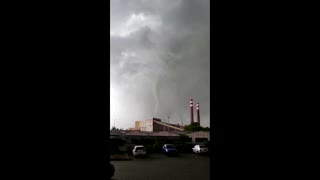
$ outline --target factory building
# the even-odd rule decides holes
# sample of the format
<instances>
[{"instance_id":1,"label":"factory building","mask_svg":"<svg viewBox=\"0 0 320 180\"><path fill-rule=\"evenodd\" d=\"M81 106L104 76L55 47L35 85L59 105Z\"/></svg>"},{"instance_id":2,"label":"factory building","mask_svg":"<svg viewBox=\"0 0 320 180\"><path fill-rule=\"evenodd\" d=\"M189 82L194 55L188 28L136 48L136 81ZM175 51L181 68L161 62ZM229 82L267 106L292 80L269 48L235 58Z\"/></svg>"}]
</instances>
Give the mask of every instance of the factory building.
<instances>
[{"instance_id":1,"label":"factory building","mask_svg":"<svg viewBox=\"0 0 320 180\"><path fill-rule=\"evenodd\" d=\"M131 128L130 127L129 130L134 131L155 132L166 131L183 131L184 129L184 127L179 125L180 124L173 124L162 122L161 123L161 119L155 118L153 116L153 118L143 121L135 121L135 127ZM196 105L197 117L197 122L194 121L193 108L193 99L190 99L190 104L189 102L190 110L190 124L194 123L198 123L200 126L200 106L199 101Z\"/></svg>"},{"instance_id":2,"label":"factory building","mask_svg":"<svg viewBox=\"0 0 320 180\"><path fill-rule=\"evenodd\" d=\"M189 131L168 131L150 132L144 131L146 132L138 131L125 131L114 130L110 131L110 139L122 139L126 140L142 138L149 139L159 139L164 138L168 139L175 140L179 139L180 135L183 135L189 137L189 143L199 143L203 142L210 141L210 132L208 131L199 131L195 132Z\"/></svg>"},{"instance_id":3,"label":"factory building","mask_svg":"<svg viewBox=\"0 0 320 180\"><path fill-rule=\"evenodd\" d=\"M152 132L169 131L183 131L183 126L181 126L178 124L173 124L162 122L161 123L161 119L156 118L152 118L145 121L135 121L135 127L133 128L129 128L129 130L134 131L132 130L141 131Z\"/></svg>"}]
</instances>

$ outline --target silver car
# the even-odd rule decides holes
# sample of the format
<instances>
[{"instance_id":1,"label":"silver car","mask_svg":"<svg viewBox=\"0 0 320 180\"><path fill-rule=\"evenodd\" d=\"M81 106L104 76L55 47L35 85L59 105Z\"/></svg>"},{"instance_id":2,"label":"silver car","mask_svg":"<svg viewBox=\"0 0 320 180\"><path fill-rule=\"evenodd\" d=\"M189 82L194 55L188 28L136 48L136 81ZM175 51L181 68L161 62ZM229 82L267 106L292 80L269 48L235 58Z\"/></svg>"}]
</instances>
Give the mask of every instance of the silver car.
<instances>
[{"instance_id":1,"label":"silver car","mask_svg":"<svg viewBox=\"0 0 320 180\"><path fill-rule=\"evenodd\" d=\"M208 152L208 148L204 145L195 145L192 149L194 153L199 154L203 154Z\"/></svg>"},{"instance_id":2,"label":"silver car","mask_svg":"<svg viewBox=\"0 0 320 180\"><path fill-rule=\"evenodd\" d=\"M134 157L139 156L146 156L147 154L145 147L142 145L138 145L136 146L135 146L133 150L132 149L133 155Z\"/></svg>"}]
</instances>

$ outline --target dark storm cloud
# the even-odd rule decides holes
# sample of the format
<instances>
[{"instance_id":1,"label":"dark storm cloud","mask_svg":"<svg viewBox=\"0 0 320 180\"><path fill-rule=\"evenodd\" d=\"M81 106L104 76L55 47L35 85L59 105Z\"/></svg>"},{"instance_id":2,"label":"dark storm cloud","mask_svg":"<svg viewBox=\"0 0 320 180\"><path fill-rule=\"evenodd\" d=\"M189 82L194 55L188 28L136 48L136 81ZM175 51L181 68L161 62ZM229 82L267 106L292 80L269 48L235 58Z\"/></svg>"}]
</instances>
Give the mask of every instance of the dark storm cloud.
<instances>
[{"instance_id":1,"label":"dark storm cloud","mask_svg":"<svg viewBox=\"0 0 320 180\"><path fill-rule=\"evenodd\" d=\"M113 120L117 119L116 126L123 128L134 126L134 120L144 120L151 117L159 117L165 120L170 116L170 122L181 123L180 112L183 119L184 124L189 123L189 102L190 98L194 98L194 104L200 101L201 115L201 122L203 126L210 126L209 120L210 114L210 92L209 76L210 72L210 47L209 0L172 0L174 1L164 0L149 1L143 0L111 0L111 75L111 125L113 125Z\"/></svg>"}]
</instances>

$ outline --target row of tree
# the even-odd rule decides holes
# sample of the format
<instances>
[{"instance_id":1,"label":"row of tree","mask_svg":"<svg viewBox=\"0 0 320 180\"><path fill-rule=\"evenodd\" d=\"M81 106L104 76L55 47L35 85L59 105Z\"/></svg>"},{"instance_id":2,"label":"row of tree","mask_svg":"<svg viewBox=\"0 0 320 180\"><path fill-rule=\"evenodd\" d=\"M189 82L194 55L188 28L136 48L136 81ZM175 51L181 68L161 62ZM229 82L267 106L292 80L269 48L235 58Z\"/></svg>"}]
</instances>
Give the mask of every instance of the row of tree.
<instances>
[{"instance_id":1,"label":"row of tree","mask_svg":"<svg viewBox=\"0 0 320 180\"><path fill-rule=\"evenodd\" d=\"M191 123L190 125L186 125L184 128L185 131L210 131L210 128L208 127L203 127L199 125L199 124L195 122L196 123Z\"/></svg>"},{"instance_id":2,"label":"row of tree","mask_svg":"<svg viewBox=\"0 0 320 180\"><path fill-rule=\"evenodd\" d=\"M112 130L123 130L125 129L119 128L117 128L113 126L111 129Z\"/></svg>"}]
</instances>

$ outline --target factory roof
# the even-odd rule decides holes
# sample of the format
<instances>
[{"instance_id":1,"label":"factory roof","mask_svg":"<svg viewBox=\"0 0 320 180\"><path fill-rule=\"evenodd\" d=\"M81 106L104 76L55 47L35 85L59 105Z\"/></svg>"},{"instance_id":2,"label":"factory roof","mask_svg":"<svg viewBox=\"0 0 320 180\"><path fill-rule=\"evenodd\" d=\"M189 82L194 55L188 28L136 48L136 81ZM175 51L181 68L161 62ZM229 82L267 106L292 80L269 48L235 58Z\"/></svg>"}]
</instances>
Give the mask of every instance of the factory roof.
<instances>
[{"instance_id":1,"label":"factory roof","mask_svg":"<svg viewBox=\"0 0 320 180\"><path fill-rule=\"evenodd\" d=\"M131 136L173 136L186 135L196 133L196 134L201 133L209 133L210 135L210 131L162 131L156 132L142 131L138 131L120 130L112 130L111 132L110 130L110 135L113 136L124 136L122 135Z\"/></svg>"}]
</instances>

